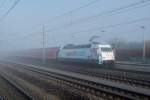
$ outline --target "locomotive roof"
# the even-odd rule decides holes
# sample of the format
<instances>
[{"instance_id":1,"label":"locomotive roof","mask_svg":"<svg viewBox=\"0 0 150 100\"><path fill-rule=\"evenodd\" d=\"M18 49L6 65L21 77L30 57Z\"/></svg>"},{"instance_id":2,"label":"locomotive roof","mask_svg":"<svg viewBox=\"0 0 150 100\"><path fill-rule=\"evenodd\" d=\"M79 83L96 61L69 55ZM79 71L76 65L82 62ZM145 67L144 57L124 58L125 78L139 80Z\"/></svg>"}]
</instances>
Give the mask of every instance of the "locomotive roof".
<instances>
[{"instance_id":1,"label":"locomotive roof","mask_svg":"<svg viewBox=\"0 0 150 100\"><path fill-rule=\"evenodd\" d=\"M67 49L80 48L90 48L91 46L91 44L85 44L83 45L67 45L63 47L63 49Z\"/></svg>"},{"instance_id":2,"label":"locomotive roof","mask_svg":"<svg viewBox=\"0 0 150 100\"><path fill-rule=\"evenodd\" d=\"M69 44L64 46L63 49L69 49L82 48L91 48L92 44L94 47L111 47L111 46L107 44L93 43L91 44L85 44L79 45Z\"/></svg>"}]
</instances>

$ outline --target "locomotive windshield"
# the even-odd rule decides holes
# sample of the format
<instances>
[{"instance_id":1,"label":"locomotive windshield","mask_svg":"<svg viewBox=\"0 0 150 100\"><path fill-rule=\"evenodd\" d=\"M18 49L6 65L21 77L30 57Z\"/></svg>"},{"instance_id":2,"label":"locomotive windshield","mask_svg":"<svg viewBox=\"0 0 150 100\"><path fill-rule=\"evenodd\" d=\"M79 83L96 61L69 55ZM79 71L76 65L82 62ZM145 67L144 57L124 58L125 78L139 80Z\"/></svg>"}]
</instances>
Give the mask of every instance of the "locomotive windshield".
<instances>
[{"instance_id":1,"label":"locomotive windshield","mask_svg":"<svg viewBox=\"0 0 150 100\"><path fill-rule=\"evenodd\" d=\"M101 51L107 52L111 52L112 50L112 48L107 47L103 47L102 46Z\"/></svg>"}]
</instances>

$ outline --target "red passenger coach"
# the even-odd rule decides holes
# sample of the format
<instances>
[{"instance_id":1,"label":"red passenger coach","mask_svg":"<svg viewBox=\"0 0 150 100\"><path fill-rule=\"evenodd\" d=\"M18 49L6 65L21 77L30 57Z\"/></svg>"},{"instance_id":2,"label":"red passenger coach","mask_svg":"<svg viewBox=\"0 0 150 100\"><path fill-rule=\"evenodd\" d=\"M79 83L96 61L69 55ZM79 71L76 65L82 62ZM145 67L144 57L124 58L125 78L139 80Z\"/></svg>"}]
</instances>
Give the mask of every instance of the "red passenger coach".
<instances>
[{"instance_id":1,"label":"red passenger coach","mask_svg":"<svg viewBox=\"0 0 150 100\"><path fill-rule=\"evenodd\" d=\"M51 59L57 59L58 54L60 49L59 47L54 47L56 48L48 48L44 51L46 51L46 58Z\"/></svg>"},{"instance_id":2,"label":"red passenger coach","mask_svg":"<svg viewBox=\"0 0 150 100\"><path fill-rule=\"evenodd\" d=\"M25 50L18 53L18 56L28 58L38 59L42 59L43 55L43 49L42 48L39 48L35 49ZM55 47L51 48L45 48L45 58L47 59L51 59L56 60L59 52L59 47Z\"/></svg>"}]
</instances>

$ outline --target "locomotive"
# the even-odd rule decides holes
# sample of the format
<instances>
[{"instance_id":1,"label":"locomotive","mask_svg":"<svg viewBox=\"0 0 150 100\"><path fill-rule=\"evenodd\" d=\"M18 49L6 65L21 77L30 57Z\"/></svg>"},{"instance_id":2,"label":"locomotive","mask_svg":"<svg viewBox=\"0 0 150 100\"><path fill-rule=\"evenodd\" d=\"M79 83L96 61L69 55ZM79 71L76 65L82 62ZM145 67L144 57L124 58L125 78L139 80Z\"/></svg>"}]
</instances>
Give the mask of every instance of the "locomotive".
<instances>
[{"instance_id":1,"label":"locomotive","mask_svg":"<svg viewBox=\"0 0 150 100\"><path fill-rule=\"evenodd\" d=\"M115 56L113 50L111 46L107 44L93 43L92 44L76 45L67 45L60 49L58 53L58 60L65 61L81 62L92 63L103 65L106 64L114 64L115 60Z\"/></svg>"}]
</instances>

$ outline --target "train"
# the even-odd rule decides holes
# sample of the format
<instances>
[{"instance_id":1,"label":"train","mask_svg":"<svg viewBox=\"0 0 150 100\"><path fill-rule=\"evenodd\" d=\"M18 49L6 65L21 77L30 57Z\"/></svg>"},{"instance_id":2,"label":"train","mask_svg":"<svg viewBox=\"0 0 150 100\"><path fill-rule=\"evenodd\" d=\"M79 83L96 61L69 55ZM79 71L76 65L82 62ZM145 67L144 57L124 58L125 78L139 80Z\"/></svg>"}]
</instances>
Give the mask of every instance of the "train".
<instances>
[{"instance_id":1,"label":"train","mask_svg":"<svg viewBox=\"0 0 150 100\"><path fill-rule=\"evenodd\" d=\"M114 64L115 60L115 58L113 50L111 46L107 44L102 44L94 43L92 44L76 45L69 45L65 46L59 51L58 56L58 60L65 61L78 62L93 63L101 65L108 64Z\"/></svg>"},{"instance_id":2,"label":"train","mask_svg":"<svg viewBox=\"0 0 150 100\"><path fill-rule=\"evenodd\" d=\"M70 44L66 45L61 48L62 47L45 48L45 58L47 59L60 61L67 62L83 63L87 63L101 65L105 65L109 64L114 65L115 61L115 55L113 50L111 46L112 45L107 44L93 43L89 44L85 44L79 45ZM41 59L43 55L43 49L41 48L42 49L37 49L27 50L20 53L19 56L28 57L32 58Z\"/></svg>"}]
</instances>

